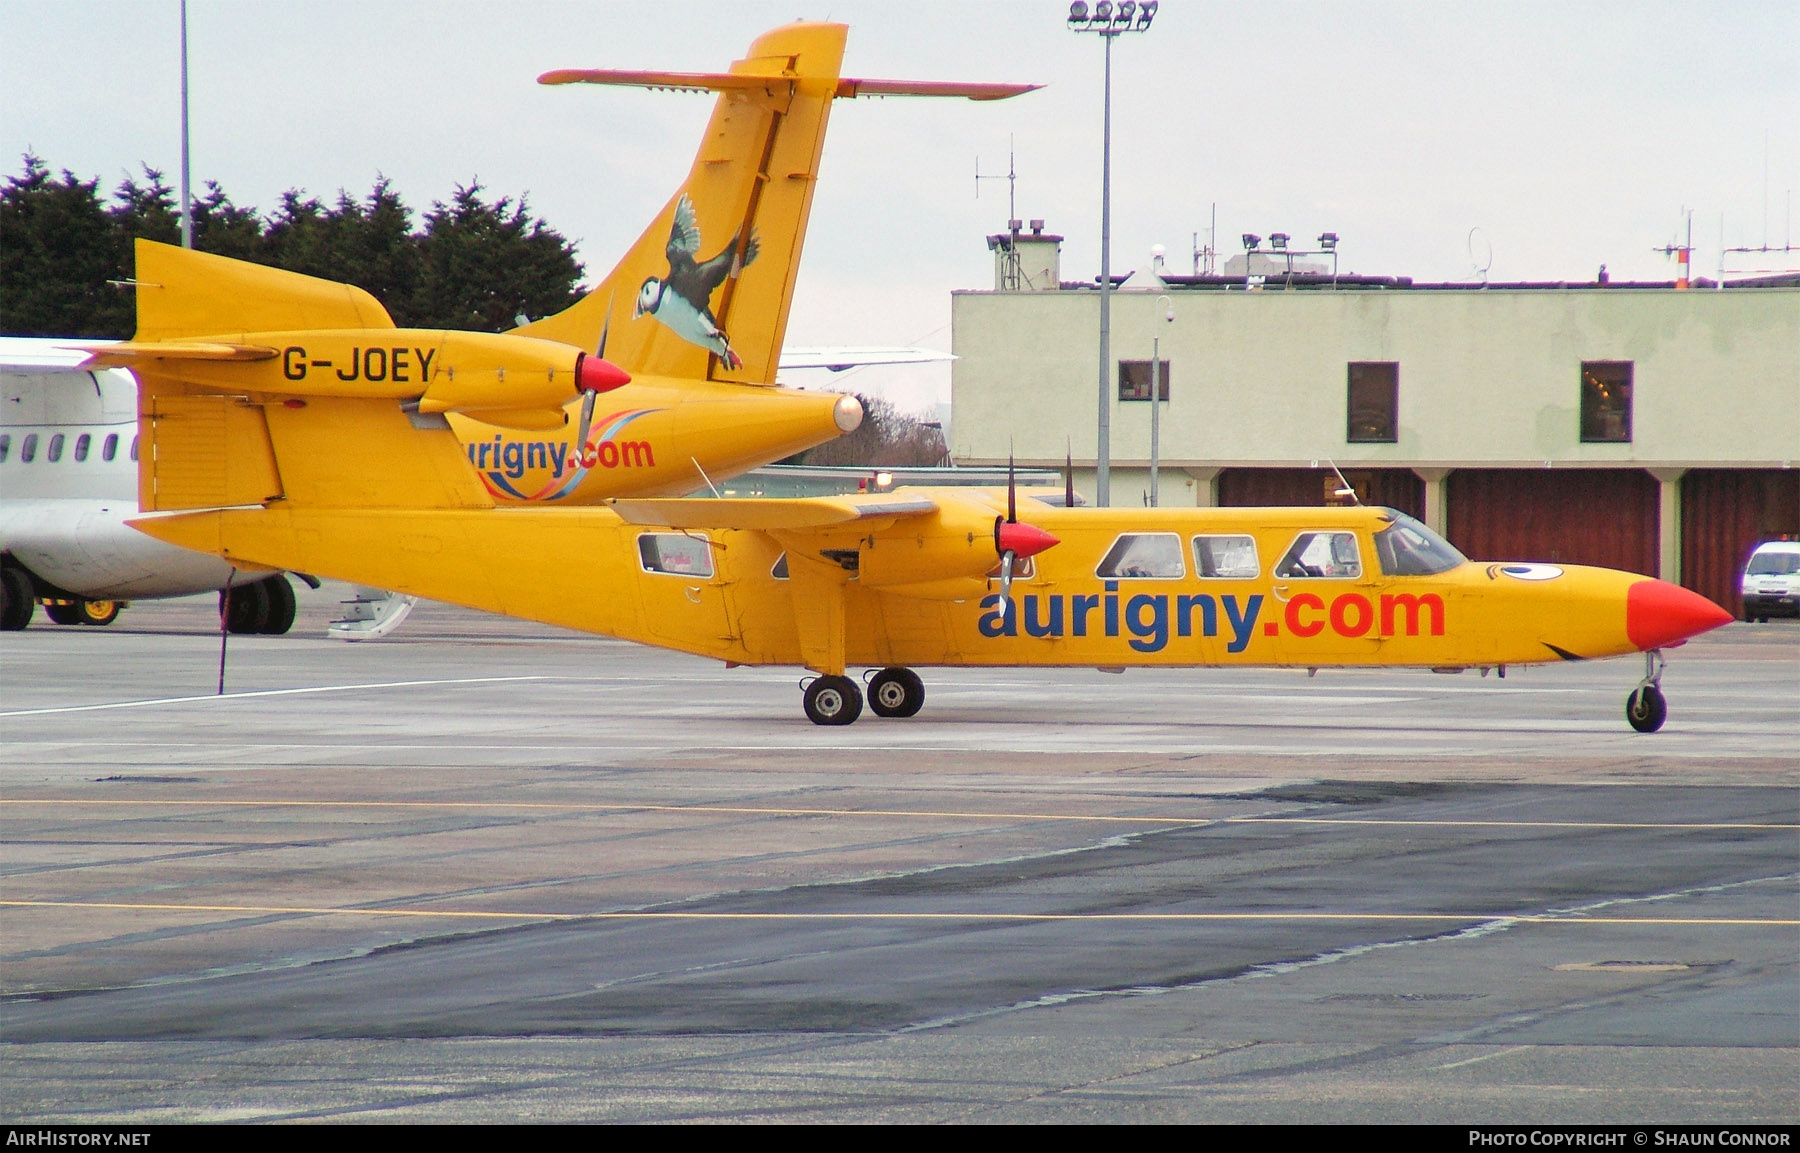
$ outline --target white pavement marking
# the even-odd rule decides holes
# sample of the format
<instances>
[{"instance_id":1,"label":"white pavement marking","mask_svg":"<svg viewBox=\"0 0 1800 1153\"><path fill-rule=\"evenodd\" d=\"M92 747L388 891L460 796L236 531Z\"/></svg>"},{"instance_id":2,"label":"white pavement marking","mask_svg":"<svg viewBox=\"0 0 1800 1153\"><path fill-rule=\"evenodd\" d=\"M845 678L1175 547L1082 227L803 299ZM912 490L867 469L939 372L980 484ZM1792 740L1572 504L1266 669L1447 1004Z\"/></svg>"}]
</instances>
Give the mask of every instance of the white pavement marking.
<instances>
[{"instance_id":1,"label":"white pavement marking","mask_svg":"<svg viewBox=\"0 0 1800 1153\"><path fill-rule=\"evenodd\" d=\"M167 698L156 698L82 705L53 707L0 712L0 717L16 717L221 701L278 696L443 685L492 683L564 679L546 676L508 676L500 677L462 678L318 686Z\"/></svg>"}]
</instances>

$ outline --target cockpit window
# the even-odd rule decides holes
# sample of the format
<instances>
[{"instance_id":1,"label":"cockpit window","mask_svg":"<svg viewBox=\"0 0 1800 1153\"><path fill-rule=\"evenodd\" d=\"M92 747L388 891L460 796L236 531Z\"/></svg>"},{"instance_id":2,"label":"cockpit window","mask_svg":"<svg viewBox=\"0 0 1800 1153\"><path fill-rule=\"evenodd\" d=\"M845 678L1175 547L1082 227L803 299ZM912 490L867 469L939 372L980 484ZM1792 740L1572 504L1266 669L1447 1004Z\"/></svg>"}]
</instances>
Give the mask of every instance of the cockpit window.
<instances>
[{"instance_id":1,"label":"cockpit window","mask_svg":"<svg viewBox=\"0 0 1800 1153\"><path fill-rule=\"evenodd\" d=\"M1389 576L1430 575L1446 571L1466 562L1466 558L1446 540L1417 520L1403 513L1389 509L1384 514L1394 522L1374 535L1374 542L1382 572Z\"/></svg>"},{"instance_id":2,"label":"cockpit window","mask_svg":"<svg viewBox=\"0 0 1800 1153\"><path fill-rule=\"evenodd\" d=\"M1120 535L1096 570L1096 575L1104 579L1138 578L1161 579L1180 579L1185 572L1179 535L1174 533L1139 533Z\"/></svg>"},{"instance_id":3,"label":"cockpit window","mask_svg":"<svg viewBox=\"0 0 1800 1153\"><path fill-rule=\"evenodd\" d=\"M778 556L771 569L772 578L778 580L786 580L790 579L788 556L785 551Z\"/></svg>"},{"instance_id":4,"label":"cockpit window","mask_svg":"<svg viewBox=\"0 0 1800 1153\"><path fill-rule=\"evenodd\" d=\"M712 577L714 569L709 542L704 538L678 533L646 533L639 536L638 542L642 567L646 572L699 577Z\"/></svg>"},{"instance_id":5,"label":"cockpit window","mask_svg":"<svg viewBox=\"0 0 1800 1153\"><path fill-rule=\"evenodd\" d=\"M1301 533L1276 567L1275 575L1280 578L1326 578L1347 579L1361 577L1362 569L1355 534L1348 532L1317 531Z\"/></svg>"}]
</instances>

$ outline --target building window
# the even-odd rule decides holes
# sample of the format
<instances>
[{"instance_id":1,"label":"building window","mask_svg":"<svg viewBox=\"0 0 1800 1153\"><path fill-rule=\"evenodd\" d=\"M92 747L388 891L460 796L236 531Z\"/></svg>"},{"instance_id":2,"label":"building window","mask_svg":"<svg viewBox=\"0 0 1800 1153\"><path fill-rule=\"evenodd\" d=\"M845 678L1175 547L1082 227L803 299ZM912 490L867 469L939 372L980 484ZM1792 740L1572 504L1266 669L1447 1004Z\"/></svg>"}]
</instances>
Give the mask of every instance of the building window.
<instances>
[{"instance_id":1,"label":"building window","mask_svg":"<svg viewBox=\"0 0 1800 1153\"><path fill-rule=\"evenodd\" d=\"M83 462L87 459L91 442L91 434L83 433L78 436L73 452L74 461Z\"/></svg>"},{"instance_id":2,"label":"building window","mask_svg":"<svg viewBox=\"0 0 1800 1153\"><path fill-rule=\"evenodd\" d=\"M1588 361L1581 364L1581 441L1585 443L1630 443L1632 438L1633 361Z\"/></svg>"},{"instance_id":3,"label":"building window","mask_svg":"<svg viewBox=\"0 0 1800 1153\"><path fill-rule=\"evenodd\" d=\"M1119 364L1118 395L1120 401L1150 401L1152 386L1152 362L1148 360L1136 361L1120 360ZM1170 360L1160 360L1160 399L1166 402L1170 395Z\"/></svg>"},{"instance_id":4,"label":"building window","mask_svg":"<svg viewBox=\"0 0 1800 1153\"><path fill-rule=\"evenodd\" d=\"M1347 443L1397 443L1398 367L1397 362L1351 362L1348 367L1347 412Z\"/></svg>"}]
</instances>

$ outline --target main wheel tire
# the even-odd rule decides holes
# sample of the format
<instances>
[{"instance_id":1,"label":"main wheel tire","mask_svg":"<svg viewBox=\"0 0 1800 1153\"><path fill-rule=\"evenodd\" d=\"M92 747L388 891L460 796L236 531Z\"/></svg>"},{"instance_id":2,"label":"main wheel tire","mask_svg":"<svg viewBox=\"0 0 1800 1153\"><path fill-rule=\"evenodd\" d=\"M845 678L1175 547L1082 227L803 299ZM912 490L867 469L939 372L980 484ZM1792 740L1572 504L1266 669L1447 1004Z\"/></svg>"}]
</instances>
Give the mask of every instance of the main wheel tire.
<instances>
[{"instance_id":1,"label":"main wheel tire","mask_svg":"<svg viewBox=\"0 0 1800 1153\"><path fill-rule=\"evenodd\" d=\"M18 631L27 628L36 609L35 590L30 576L21 569L4 568L0 570L0 631Z\"/></svg>"},{"instance_id":2,"label":"main wheel tire","mask_svg":"<svg viewBox=\"0 0 1800 1153\"><path fill-rule=\"evenodd\" d=\"M922 707L924 699L924 687L921 679L910 668L892 667L881 670L870 680L867 693L869 706L876 715L886 718L904 718L916 715Z\"/></svg>"},{"instance_id":3,"label":"main wheel tire","mask_svg":"<svg viewBox=\"0 0 1800 1153\"><path fill-rule=\"evenodd\" d=\"M221 611L225 618L227 630L232 633L243 634L261 633L268 619L270 607L269 594L261 581L220 591Z\"/></svg>"},{"instance_id":4,"label":"main wheel tire","mask_svg":"<svg viewBox=\"0 0 1800 1153\"><path fill-rule=\"evenodd\" d=\"M46 616L54 623L60 625L75 625L82 622L82 608L79 602L56 603L52 602L44 606Z\"/></svg>"},{"instance_id":5,"label":"main wheel tire","mask_svg":"<svg viewBox=\"0 0 1800 1153\"><path fill-rule=\"evenodd\" d=\"M297 601L292 586L284 576L277 575L259 583L267 594L269 602L267 618L260 632L266 635L282 635L289 631L295 620L297 609Z\"/></svg>"},{"instance_id":6,"label":"main wheel tire","mask_svg":"<svg viewBox=\"0 0 1800 1153\"><path fill-rule=\"evenodd\" d=\"M1636 731L1647 733L1659 730L1667 718L1667 706L1665 698L1659 687L1652 685L1644 685L1635 690L1628 696L1626 704L1626 715L1628 722Z\"/></svg>"},{"instance_id":7,"label":"main wheel tire","mask_svg":"<svg viewBox=\"0 0 1800 1153\"><path fill-rule=\"evenodd\" d=\"M94 626L108 626L117 619L121 610L120 602L109 600L85 600L76 605L81 623Z\"/></svg>"},{"instance_id":8,"label":"main wheel tire","mask_svg":"<svg viewBox=\"0 0 1800 1153\"><path fill-rule=\"evenodd\" d=\"M853 680L843 676L819 676L808 684L803 694L803 706L808 719L818 725L847 725L855 721L860 714L863 703L862 694Z\"/></svg>"}]
</instances>

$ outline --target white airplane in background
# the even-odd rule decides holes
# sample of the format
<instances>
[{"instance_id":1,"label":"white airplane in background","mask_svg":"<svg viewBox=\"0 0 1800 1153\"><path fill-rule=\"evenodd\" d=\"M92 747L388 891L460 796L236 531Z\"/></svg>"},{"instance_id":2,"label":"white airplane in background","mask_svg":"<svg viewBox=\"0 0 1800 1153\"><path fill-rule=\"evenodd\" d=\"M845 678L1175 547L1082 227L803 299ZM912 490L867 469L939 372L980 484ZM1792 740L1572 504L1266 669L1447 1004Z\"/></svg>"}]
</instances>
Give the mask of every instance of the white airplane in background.
<instances>
[{"instance_id":1,"label":"white airplane in background","mask_svg":"<svg viewBox=\"0 0 1800 1153\"><path fill-rule=\"evenodd\" d=\"M105 341L0 336L0 631L26 629L40 602L55 624L109 625L130 600L179 597L231 587L228 628L235 633L283 634L294 624L295 592L283 575L258 576L234 571L219 558L167 545L126 525L137 514L137 384L126 369L82 369L91 349ZM783 350L780 369L845 369L871 365L923 363L953 359L949 354L911 347L810 347ZM348 640L375 639L401 624L417 599L359 587L344 619L332 622L327 635Z\"/></svg>"},{"instance_id":2,"label":"white airplane in background","mask_svg":"<svg viewBox=\"0 0 1800 1153\"><path fill-rule=\"evenodd\" d=\"M228 628L239 633L284 634L294 622L295 592L284 576L237 572L219 558L171 546L130 528L125 522L138 515L137 381L126 370L81 368L89 353L75 342L0 336L0 589L0 630L25 629L40 602L58 624L109 625L129 600L176 597L231 588Z\"/></svg>"}]
</instances>

